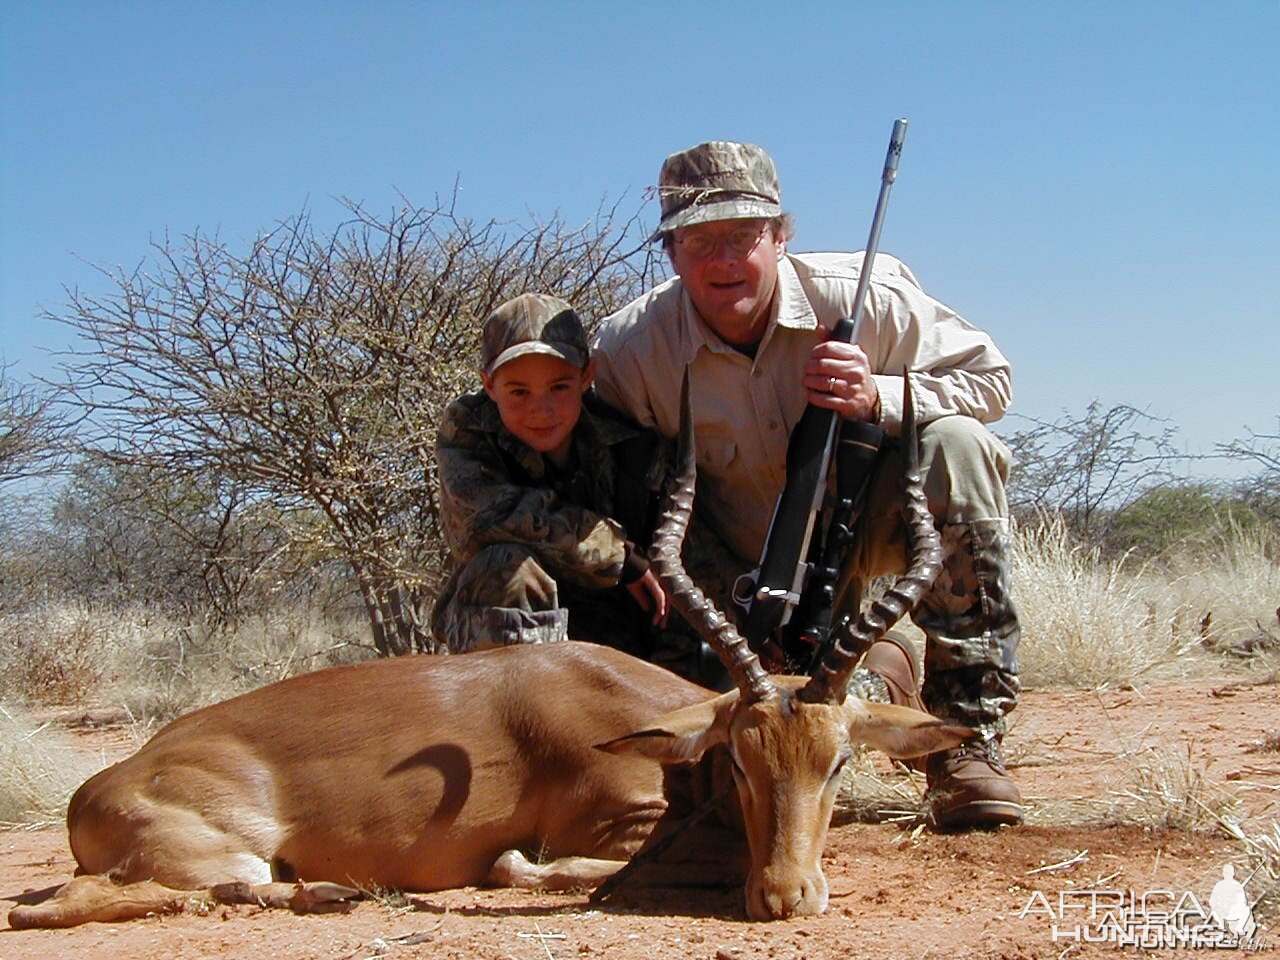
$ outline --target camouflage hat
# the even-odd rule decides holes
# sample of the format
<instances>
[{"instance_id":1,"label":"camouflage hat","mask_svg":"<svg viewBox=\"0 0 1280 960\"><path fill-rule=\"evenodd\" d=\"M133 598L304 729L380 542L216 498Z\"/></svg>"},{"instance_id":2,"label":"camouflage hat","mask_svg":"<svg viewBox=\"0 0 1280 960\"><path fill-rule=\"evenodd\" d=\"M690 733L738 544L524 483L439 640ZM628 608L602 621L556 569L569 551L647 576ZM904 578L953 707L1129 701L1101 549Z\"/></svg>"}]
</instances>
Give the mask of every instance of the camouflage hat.
<instances>
[{"instance_id":1,"label":"camouflage hat","mask_svg":"<svg viewBox=\"0 0 1280 960\"><path fill-rule=\"evenodd\" d=\"M657 191L660 199L662 219L653 238L684 226L719 220L760 218L770 219L781 215L779 183L773 162L763 149L753 144L722 141L710 141L670 155L662 166Z\"/></svg>"},{"instance_id":2,"label":"camouflage hat","mask_svg":"<svg viewBox=\"0 0 1280 960\"><path fill-rule=\"evenodd\" d=\"M485 322L482 343L482 356L485 374L491 375L502 365L520 356L536 353L558 357L580 368L585 368L589 358L589 348L585 331L580 319L567 302L550 295L527 293L505 302L494 311Z\"/></svg>"}]
</instances>

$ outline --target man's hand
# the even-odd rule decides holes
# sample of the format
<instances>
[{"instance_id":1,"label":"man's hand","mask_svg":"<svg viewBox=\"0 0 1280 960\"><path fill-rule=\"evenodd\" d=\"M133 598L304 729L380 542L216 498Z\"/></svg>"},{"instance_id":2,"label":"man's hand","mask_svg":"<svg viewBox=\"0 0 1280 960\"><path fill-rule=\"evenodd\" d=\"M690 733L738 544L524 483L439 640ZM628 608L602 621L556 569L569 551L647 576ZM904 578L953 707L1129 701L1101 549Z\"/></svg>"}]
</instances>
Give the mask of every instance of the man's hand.
<instances>
[{"instance_id":1,"label":"man's hand","mask_svg":"<svg viewBox=\"0 0 1280 960\"><path fill-rule=\"evenodd\" d=\"M816 406L834 410L843 418L874 422L879 419L879 392L866 355L859 345L828 339L815 346L803 369L803 384L806 389L808 402Z\"/></svg>"},{"instance_id":2,"label":"man's hand","mask_svg":"<svg viewBox=\"0 0 1280 960\"><path fill-rule=\"evenodd\" d=\"M666 627L669 611L668 596L652 570L647 570L641 578L626 586L627 591L641 608L652 613L652 623L659 627Z\"/></svg>"}]
</instances>

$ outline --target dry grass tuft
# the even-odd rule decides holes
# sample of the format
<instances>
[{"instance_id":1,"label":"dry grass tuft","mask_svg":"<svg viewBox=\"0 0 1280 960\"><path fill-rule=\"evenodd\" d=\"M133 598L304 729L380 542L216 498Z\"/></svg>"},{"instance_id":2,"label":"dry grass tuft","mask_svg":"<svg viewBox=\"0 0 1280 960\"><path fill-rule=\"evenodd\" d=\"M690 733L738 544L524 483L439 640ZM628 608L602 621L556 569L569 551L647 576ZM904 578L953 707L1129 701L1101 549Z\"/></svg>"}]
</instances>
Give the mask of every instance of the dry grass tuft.
<instances>
[{"instance_id":1,"label":"dry grass tuft","mask_svg":"<svg viewBox=\"0 0 1280 960\"><path fill-rule=\"evenodd\" d=\"M44 704L76 704L84 701L112 679L111 670L113 638L107 623L81 604L38 605L5 618L0 627L6 641L0 654L0 677L6 690L19 693L26 698Z\"/></svg>"},{"instance_id":2,"label":"dry grass tuft","mask_svg":"<svg viewBox=\"0 0 1280 960\"><path fill-rule=\"evenodd\" d=\"M1249 530L1232 527L1210 556L1193 553L1178 554L1169 561L1166 575L1171 589L1179 598L1178 613L1183 623L1206 649L1238 658L1256 658L1280 652L1280 567L1275 558L1280 552L1280 533L1258 529Z\"/></svg>"},{"instance_id":3,"label":"dry grass tuft","mask_svg":"<svg viewBox=\"0 0 1280 960\"><path fill-rule=\"evenodd\" d=\"M36 726L14 708L0 706L0 827L43 826L62 822L68 800L76 788L100 766L83 760L67 747L59 743L45 726Z\"/></svg>"},{"instance_id":4,"label":"dry grass tuft","mask_svg":"<svg viewBox=\"0 0 1280 960\"><path fill-rule=\"evenodd\" d=\"M1061 519L1051 518L1038 525L1018 530L1014 588L1024 634L1019 653L1023 683L1028 686L1066 686L1084 689L1118 686L1144 680L1183 678L1214 667L1195 633L1177 629L1170 585L1153 583L1140 571L1130 571L1124 561L1103 560L1098 549L1074 541Z\"/></svg>"},{"instance_id":5,"label":"dry grass tuft","mask_svg":"<svg viewBox=\"0 0 1280 960\"><path fill-rule=\"evenodd\" d=\"M368 887L356 887L364 899L374 902L384 909L395 914L401 914L413 912L418 909L418 904L410 895L401 889L386 887L375 884Z\"/></svg>"},{"instance_id":6,"label":"dry grass tuft","mask_svg":"<svg viewBox=\"0 0 1280 960\"><path fill-rule=\"evenodd\" d=\"M327 622L303 608L287 609L246 622L230 634L173 621L137 607L97 607L71 602L50 602L0 618L0 633L8 641L0 647L0 681L11 695L30 703L83 705L111 703L143 722L164 722L190 710L302 672L368 656L356 639L363 631L363 624Z\"/></svg>"},{"instance_id":7,"label":"dry grass tuft","mask_svg":"<svg viewBox=\"0 0 1280 960\"><path fill-rule=\"evenodd\" d=\"M1130 769L1131 783L1111 791L1112 805L1107 818L1117 823L1136 824L1155 830L1166 829L1188 832L1215 833L1233 836L1241 803L1237 795L1222 784L1206 776L1204 770L1192 760L1192 746L1188 744L1185 754L1174 754L1160 748L1149 747L1137 754Z\"/></svg>"},{"instance_id":8,"label":"dry grass tuft","mask_svg":"<svg viewBox=\"0 0 1280 960\"><path fill-rule=\"evenodd\" d=\"M918 819L924 812L924 776L896 765L889 772L878 767L876 755L864 751L853 758L846 766L835 803L835 817L842 822L856 822L873 823Z\"/></svg>"}]
</instances>

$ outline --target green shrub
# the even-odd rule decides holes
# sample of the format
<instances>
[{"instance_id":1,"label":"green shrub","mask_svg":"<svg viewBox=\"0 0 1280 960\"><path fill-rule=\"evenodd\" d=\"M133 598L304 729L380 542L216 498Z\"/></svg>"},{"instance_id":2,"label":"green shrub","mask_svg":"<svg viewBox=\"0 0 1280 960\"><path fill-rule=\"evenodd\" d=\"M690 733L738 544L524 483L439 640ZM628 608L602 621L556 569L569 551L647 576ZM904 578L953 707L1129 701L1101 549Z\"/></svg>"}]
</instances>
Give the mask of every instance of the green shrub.
<instances>
[{"instance_id":1,"label":"green shrub","mask_svg":"<svg viewBox=\"0 0 1280 960\"><path fill-rule=\"evenodd\" d=\"M1151 489L1116 513L1109 524L1105 545L1113 555L1131 553L1142 559L1165 558L1175 553L1205 554L1219 549L1223 543L1240 536L1248 537L1275 529L1273 521L1254 507L1233 494L1226 493L1210 485L1188 484Z\"/></svg>"}]
</instances>

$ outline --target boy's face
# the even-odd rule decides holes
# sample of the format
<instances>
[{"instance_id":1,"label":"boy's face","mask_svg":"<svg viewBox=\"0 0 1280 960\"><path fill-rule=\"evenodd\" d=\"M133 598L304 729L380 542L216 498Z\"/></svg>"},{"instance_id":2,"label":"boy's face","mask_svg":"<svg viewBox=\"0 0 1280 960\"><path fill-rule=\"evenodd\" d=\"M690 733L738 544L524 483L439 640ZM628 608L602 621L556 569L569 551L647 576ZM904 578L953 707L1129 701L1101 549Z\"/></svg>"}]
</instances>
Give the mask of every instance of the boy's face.
<instances>
[{"instance_id":1,"label":"boy's face","mask_svg":"<svg viewBox=\"0 0 1280 960\"><path fill-rule=\"evenodd\" d=\"M568 464L573 431L581 414L582 396L593 381L594 361L583 370L560 358L543 354L526 354L504 364L490 375L482 375L485 391L497 406L503 423L507 430L531 448L547 456L558 466Z\"/></svg>"}]
</instances>

